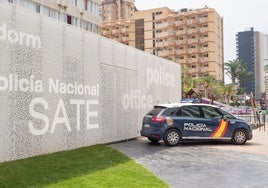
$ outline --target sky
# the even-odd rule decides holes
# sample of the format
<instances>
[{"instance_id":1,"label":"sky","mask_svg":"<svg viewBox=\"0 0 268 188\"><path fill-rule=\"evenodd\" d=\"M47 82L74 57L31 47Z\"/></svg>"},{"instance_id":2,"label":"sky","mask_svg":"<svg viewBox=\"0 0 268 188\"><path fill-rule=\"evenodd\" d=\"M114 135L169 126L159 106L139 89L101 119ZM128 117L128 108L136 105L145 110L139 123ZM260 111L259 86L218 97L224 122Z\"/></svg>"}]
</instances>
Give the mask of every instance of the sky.
<instances>
[{"instance_id":1,"label":"sky","mask_svg":"<svg viewBox=\"0 0 268 188\"><path fill-rule=\"evenodd\" d=\"M183 8L196 9L205 7L206 5L211 8L214 8L223 19L224 55L224 62L228 62L230 60L236 59L236 33L243 31L247 28L253 27L254 31L258 31L264 34L268 34L268 0L135 0L135 4L138 10L142 10L160 7L167 7L176 11ZM225 82L229 82L228 78L225 75Z\"/></svg>"}]
</instances>

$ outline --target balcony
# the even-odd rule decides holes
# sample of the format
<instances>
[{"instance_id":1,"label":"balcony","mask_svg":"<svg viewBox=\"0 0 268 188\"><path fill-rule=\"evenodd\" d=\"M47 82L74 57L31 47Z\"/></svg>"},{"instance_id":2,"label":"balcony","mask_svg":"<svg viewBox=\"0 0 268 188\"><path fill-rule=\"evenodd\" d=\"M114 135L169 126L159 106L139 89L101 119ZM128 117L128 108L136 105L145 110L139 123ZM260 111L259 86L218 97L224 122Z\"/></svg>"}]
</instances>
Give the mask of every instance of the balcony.
<instances>
[{"instance_id":1,"label":"balcony","mask_svg":"<svg viewBox=\"0 0 268 188\"><path fill-rule=\"evenodd\" d=\"M169 42L167 41L162 42L158 43L158 47L165 47L169 45Z\"/></svg>"},{"instance_id":2,"label":"balcony","mask_svg":"<svg viewBox=\"0 0 268 188\"><path fill-rule=\"evenodd\" d=\"M192 29L188 29L190 30L187 30L187 34L192 34L193 33Z\"/></svg>"},{"instance_id":3,"label":"balcony","mask_svg":"<svg viewBox=\"0 0 268 188\"><path fill-rule=\"evenodd\" d=\"M205 48L203 47L202 46L199 50L199 53L201 53L205 52Z\"/></svg>"},{"instance_id":4,"label":"balcony","mask_svg":"<svg viewBox=\"0 0 268 188\"><path fill-rule=\"evenodd\" d=\"M201 33L203 33L207 30L203 27L199 29L200 34Z\"/></svg>"},{"instance_id":5,"label":"balcony","mask_svg":"<svg viewBox=\"0 0 268 188\"><path fill-rule=\"evenodd\" d=\"M168 23L166 22L167 23L163 23L159 25L158 26L159 30L160 28L163 29L168 27Z\"/></svg>"},{"instance_id":6,"label":"balcony","mask_svg":"<svg viewBox=\"0 0 268 188\"><path fill-rule=\"evenodd\" d=\"M204 42L205 42L205 38L203 37L204 38L199 38L198 41L199 43Z\"/></svg>"},{"instance_id":7,"label":"balcony","mask_svg":"<svg viewBox=\"0 0 268 188\"><path fill-rule=\"evenodd\" d=\"M165 57L169 55L168 54L166 51L159 51L158 50L157 55L161 57Z\"/></svg>"},{"instance_id":8,"label":"balcony","mask_svg":"<svg viewBox=\"0 0 268 188\"><path fill-rule=\"evenodd\" d=\"M159 33L156 35L160 38L163 38L168 37L168 32L161 32L163 33Z\"/></svg>"},{"instance_id":9,"label":"balcony","mask_svg":"<svg viewBox=\"0 0 268 188\"><path fill-rule=\"evenodd\" d=\"M188 58L187 61L187 63L192 63L192 58Z\"/></svg>"},{"instance_id":10,"label":"balcony","mask_svg":"<svg viewBox=\"0 0 268 188\"><path fill-rule=\"evenodd\" d=\"M180 26L181 25L180 21L175 21L175 26Z\"/></svg>"},{"instance_id":11,"label":"balcony","mask_svg":"<svg viewBox=\"0 0 268 188\"><path fill-rule=\"evenodd\" d=\"M177 40L176 42L175 40L175 45L181 45L185 43L185 41L183 40Z\"/></svg>"},{"instance_id":12,"label":"balcony","mask_svg":"<svg viewBox=\"0 0 268 188\"><path fill-rule=\"evenodd\" d=\"M115 29L113 29L112 32L113 36L115 34L117 34L117 30Z\"/></svg>"},{"instance_id":13,"label":"balcony","mask_svg":"<svg viewBox=\"0 0 268 188\"><path fill-rule=\"evenodd\" d=\"M189 25L193 23L192 19L188 19L187 21L186 19L186 25Z\"/></svg>"},{"instance_id":14,"label":"balcony","mask_svg":"<svg viewBox=\"0 0 268 188\"><path fill-rule=\"evenodd\" d=\"M208 61L208 58L206 57L200 57L199 60L200 63L203 63Z\"/></svg>"},{"instance_id":15,"label":"balcony","mask_svg":"<svg viewBox=\"0 0 268 188\"><path fill-rule=\"evenodd\" d=\"M168 32L168 36L174 36L175 34L175 32L173 30L169 30Z\"/></svg>"},{"instance_id":16,"label":"balcony","mask_svg":"<svg viewBox=\"0 0 268 188\"><path fill-rule=\"evenodd\" d=\"M192 43L192 39L187 39L187 44L191 44Z\"/></svg>"},{"instance_id":17,"label":"balcony","mask_svg":"<svg viewBox=\"0 0 268 188\"><path fill-rule=\"evenodd\" d=\"M207 20L203 17L202 18L198 18L197 21L199 23L203 23Z\"/></svg>"}]
</instances>

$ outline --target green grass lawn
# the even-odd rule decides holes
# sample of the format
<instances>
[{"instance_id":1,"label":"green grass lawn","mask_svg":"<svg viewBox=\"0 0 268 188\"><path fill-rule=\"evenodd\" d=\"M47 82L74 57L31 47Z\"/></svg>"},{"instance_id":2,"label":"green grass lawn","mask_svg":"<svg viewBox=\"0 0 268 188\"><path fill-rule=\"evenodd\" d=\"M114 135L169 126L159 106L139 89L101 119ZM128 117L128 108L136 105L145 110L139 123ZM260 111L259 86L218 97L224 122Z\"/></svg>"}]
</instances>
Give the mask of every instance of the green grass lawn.
<instances>
[{"instance_id":1,"label":"green grass lawn","mask_svg":"<svg viewBox=\"0 0 268 188\"><path fill-rule=\"evenodd\" d=\"M96 188L101 187L140 187L161 188L168 187L168 185L156 177L149 171L137 163L133 160L112 148L104 145L97 145L95 146L87 147L78 149L50 154L21 160L3 163L0 163L0 188L13 188L17 187L21 188L28 187L47 187L51 188L58 187L71 187L75 188L86 187L92 187Z\"/></svg>"}]
</instances>

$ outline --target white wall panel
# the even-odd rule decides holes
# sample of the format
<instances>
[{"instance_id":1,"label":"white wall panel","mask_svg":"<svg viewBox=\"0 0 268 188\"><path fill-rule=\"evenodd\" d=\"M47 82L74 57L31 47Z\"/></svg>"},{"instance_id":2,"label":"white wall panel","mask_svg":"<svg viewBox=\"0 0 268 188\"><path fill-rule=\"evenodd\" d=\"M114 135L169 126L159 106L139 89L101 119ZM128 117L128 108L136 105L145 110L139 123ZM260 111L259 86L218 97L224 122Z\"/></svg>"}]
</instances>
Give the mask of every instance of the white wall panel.
<instances>
[{"instance_id":1,"label":"white wall panel","mask_svg":"<svg viewBox=\"0 0 268 188\"><path fill-rule=\"evenodd\" d=\"M139 131L141 127L142 118L156 103L176 102L180 97L180 66L174 63L99 36L93 33L83 31L65 24L27 10L20 7L16 7L0 1L0 98L1 102L0 115L0 162L18 159L86 146L123 140L139 136Z\"/></svg>"}]
</instances>

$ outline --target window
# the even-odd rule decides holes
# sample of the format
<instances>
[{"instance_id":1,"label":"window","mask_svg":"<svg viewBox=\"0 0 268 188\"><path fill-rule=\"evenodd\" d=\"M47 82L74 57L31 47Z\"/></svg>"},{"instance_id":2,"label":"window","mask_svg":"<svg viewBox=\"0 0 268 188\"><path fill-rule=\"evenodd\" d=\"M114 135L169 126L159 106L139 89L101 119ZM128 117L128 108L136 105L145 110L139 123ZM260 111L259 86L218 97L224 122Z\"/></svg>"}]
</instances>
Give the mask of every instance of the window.
<instances>
[{"instance_id":1,"label":"window","mask_svg":"<svg viewBox=\"0 0 268 188\"><path fill-rule=\"evenodd\" d=\"M183 27L180 27L179 30L182 31L183 29Z\"/></svg>"},{"instance_id":2,"label":"window","mask_svg":"<svg viewBox=\"0 0 268 188\"><path fill-rule=\"evenodd\" d=\"M177 110L177 108L169 108L167 109L163 112L164 117L165 116L174 116Z\"/></svg>"},{"instance_id":3,"label":"window","mask_svg":"<svg viewBox=\"0 0 268 188\"><path fill-rule=\"evenodd\" d=\"M162 13L162 11L158 12L156 12L155 15L161 15Z\"/></svg>"},{"instance_id":4,"label":"window","mask_svg":"<svg viewBox=\"0 0 268 188\"><path fill-rule=\"evenodd\" d=\"M87 10L87 0L80 0L80 8L85 9L83 10Z\"/></svg>"},{"instance_id":5,"label":"window","mask_svg":"<svg viewBox=\"0 0 268 188\"><path fill-rule=\"evenodd\" d=\"M200 113L199 108L198 106L183 106L185 107L181 107L180 112L180 114L179 115L183 117L201 117Z\"/></svg>"},{"instance_id":6,"label":"window","mask_svg":"<svg viewBox=\"0 0 268 188\"><path fill-rule=\"evenodd\" d=\"M220 118L223 116L218 112L220 111L216 111L215 108L208 106L203 106L202 108L204 115L205 118Z\"/></svg>"},{"instance_id":7,"label":"window","mask_svg":"<svg viewBox=\"0 0 268 188\"><path fill-rule=\"evenodd\" d=\"M77 6L77 0L70 0L71 5L76 6Z\"/></svg>"},{"instance_id":8,"label":"window","mask_svg":"<svg viewBox=\"0 0 268 188\"><path fill-rule=\"evenodd\" d=\"M158 106L160 107L156 107L151 110L147 115L157 116L161 111L165 109L165 107L162 107Z\"/></svg>"},{"instance_id":9,"label":"window","mask_svg":"<svg viewBox=\"0 0 268 188\"><path fill-rule=\"evenodd\" d=\"M99 28L96 24L92 24L92 32L94 33L98 33Z\"/></svg>"},{"instance_id":10,"label":"window","mask_svg":"<svg viewBox=\"0 0 268 188\"><path fill-rule=\"evenodd\" d=\"M223 115L225 118L230 119L236 119L234 116L228 113L227 112L220 109L219 110Z\"/></svg>"},{"instance_id":11,"label":"window","mask_svg":"<svg viewBox=\"0 0 268 188\"><path fill-rule=\"evenodd\" d=\"M34 2L27 0L21 0L20 3L21 6L28 8L38 13L40 13L40 4L38 4Z\"/></svg>"},{"instance_id":12,"label":"window","mask_svg":"<svg viewBox=\"0 0 268 188\"><path fill-rule=\"evenodd\" d=\"M7 2L16 4L16 0L6 0Z\"/></svg>"},{"instance_id":13,"label":"window","mask_svg":"<svg viewBox=\"0 0 268 188\"><path fill-rule=\"evenodd\" d=\"M43 6L42 9L42 13L47 16L55 19L59 19L59 12L55 10L45 6Z\"/></svg>"},{"instance_id":14,"label":"window","mask_svg":"<svg viewBox=\"0 0 268 188\"><path fill-rule=\"evenodd\" d=\"M162 33L162 30L156 30L156 33Z\"/></svg>"},{"instance_id":15,"label":"window","mask_svg":"<svg viewBox=\"0 0 268 188\"><path fill-rule=\"evenodd\" d=\"M74 16L67 15L67 19L66 22L71 25L77 26L77 18L73 17Z\"/></svg>"},{"instance_id":16,"label":"window","mask_svg":"<svg viewBox=\"0 0 268 188\"><path fill-rule=\"evenodd\" d=\"M80 20L80 28L88 31L92 31L92 24L89 22L84 20ZM107 29L108 31L110 30L108 29Z\"/></svg>"}]
</instances>

